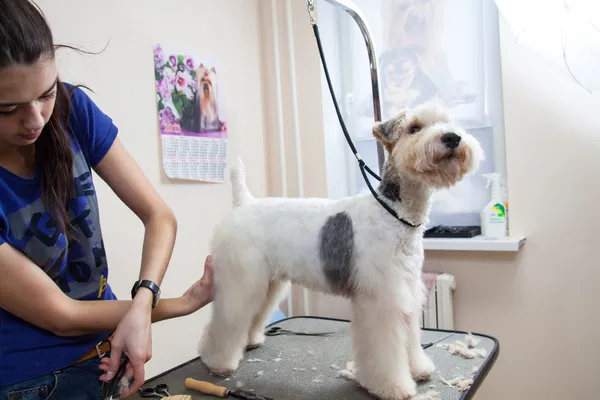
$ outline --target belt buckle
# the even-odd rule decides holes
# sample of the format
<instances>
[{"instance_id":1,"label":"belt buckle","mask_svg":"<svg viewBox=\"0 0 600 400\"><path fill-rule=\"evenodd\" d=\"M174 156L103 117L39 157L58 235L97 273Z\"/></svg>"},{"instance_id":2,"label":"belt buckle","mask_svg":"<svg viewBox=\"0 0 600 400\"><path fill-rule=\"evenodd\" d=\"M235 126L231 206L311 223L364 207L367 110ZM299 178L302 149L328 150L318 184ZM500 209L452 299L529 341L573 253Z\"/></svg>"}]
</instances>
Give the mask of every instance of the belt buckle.
<instances>
[{"instance_id":1,"label":"belt buckle","mask_svg":"<svg viewBox=\"0 0 600 400\"><path fill-rule=\"evenodd\" d=\"M106 353L101 350L100 346L104 343L110 341L107 339L105 339L95 345L96 352L98 356L99 359L102 359Z\"/></svg>"}]
</instances>

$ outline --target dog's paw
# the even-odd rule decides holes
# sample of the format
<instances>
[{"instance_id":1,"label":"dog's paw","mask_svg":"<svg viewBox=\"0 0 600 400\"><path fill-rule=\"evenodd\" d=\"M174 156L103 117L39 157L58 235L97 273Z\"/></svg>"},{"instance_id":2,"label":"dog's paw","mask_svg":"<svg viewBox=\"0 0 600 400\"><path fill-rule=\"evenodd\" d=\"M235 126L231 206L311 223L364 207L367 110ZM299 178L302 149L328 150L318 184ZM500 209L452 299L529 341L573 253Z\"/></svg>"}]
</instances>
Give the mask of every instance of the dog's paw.
<instances>
[{"instance_id":1,"label":"dog's paw","mask_svg":"<svg viewBox=\"0 0 600 400\"><path fill-rule=\"evenodd\" d=\"M250 334L248 342L246 346L246 350L252 350L260 347L264 345L265 339L265 334L262 332L254 332Z\"/></svg>"},{"instance_id":2,"label":"dog's paw","mask_svg":"<svg viewBox=\"0 0 600 400\"><path fill-rule=\"evenodd\" d=\"M217 369L208 368L210 374L214 376L220 377L224 377L226 378L231 376L235 371L236 370L227 369L223 370Z\"/></svg>"},{"instance_id":3,"label":"dog's paw","mask_svg":"<svg viewBox=\"0 0 600 400\"><path fill-rule=\"evenodd\" d=\"M367 388L370 393L382 400L409 400L417 395L417 385L415 381L411 379L402 379L397 382L393 383L380 385L376 388Z\"/></svg>"},{"instance_id":4,"label":"dog's paw","mask_svg":"<svg viewBox=\"0 0 600 400\"><path fill-rule=\"evenodd\" d=\"M250 351L258 348L263 346L263 343L250 343L245 347L246 351Z\"/></svg>"},{"instance_id":5,"label":"dog's paw","mask_svg":"<svg viewBox=\"0 0 600 400\"><path fill-rule=\"evenodd\" d=\"M223 377L228 377L234 373L237 369L239 365L239 362L233 362L217 357L212 357L208 354L203 354L200 358L202 362L206 367L211 375Z\"/></svg>"},{"instance_id":6,"label":"dog's paw","mask_svg":"<svg viewBox=\"0 0 600 400\"><path fill-rule=\"evenodd\" d=\"M416 354L411 360L410 364L411 372L413 379L417 381L417 382L429 380L431 376L435 371L436 369L435 365L431 359L425 353L421 351Z\"/></svg>"},{"instance_id":7,"label":"dog's paw","mask_svg":"<svg viewBox=\"0 0 600 400\"><path fill-rule=\"evenodd\" d=\"M207 361L202 360L208 371L211 375L222 377L228 377L232 375L236 370L237 369L237 365L222 366L218 366L211 364L210 365L205 362Z\"/></svg>"}]
</instances>

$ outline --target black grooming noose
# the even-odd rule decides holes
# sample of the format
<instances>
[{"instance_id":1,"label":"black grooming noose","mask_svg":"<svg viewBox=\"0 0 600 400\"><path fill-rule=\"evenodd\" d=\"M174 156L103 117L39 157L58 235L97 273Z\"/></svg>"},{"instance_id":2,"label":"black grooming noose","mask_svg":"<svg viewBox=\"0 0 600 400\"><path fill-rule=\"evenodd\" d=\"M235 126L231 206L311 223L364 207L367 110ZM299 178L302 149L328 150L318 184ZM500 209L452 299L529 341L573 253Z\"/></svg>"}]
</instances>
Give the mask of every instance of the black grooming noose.
<instances>
[{"instance_id":1,"label":"black grooming noose","mask_svg":"<svg viewBox=\"0 0 600 400\"><path fill-rule=\"evenodd\" d=\"M316 20L314 17L314 5L309 7L309 12L314 33L317 42L319 53L331 96L336 112L339 121L346 140L358 162L361 173L369 189L374 197L391 215L404 224L413 228L419 227L421 224L415 225L398 216L396 212L381 199L373 188L366 174L366 171L379 181L382 179L373 171L368 167L357 151L349 135L338 105L331 81L328 70L320 38L320 36Z\"/></svg>"}]
</instances>

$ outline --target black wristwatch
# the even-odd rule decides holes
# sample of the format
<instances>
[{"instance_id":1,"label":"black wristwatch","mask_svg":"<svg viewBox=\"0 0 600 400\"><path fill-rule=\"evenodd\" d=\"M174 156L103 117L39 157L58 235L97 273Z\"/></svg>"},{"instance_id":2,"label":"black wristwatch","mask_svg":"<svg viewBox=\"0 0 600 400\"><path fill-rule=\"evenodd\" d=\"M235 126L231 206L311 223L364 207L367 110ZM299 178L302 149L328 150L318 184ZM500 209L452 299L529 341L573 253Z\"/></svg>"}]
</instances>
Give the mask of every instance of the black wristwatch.
<instances>
[{"instance_id":1,"label":"black wristwatch","mask_svg":"<svg viewBox=\"0 0 600 400\"><path fill-rule=\"evenodd\" d=\"M158 303L160 296L160 287L153 282L149 280L139 280L135 282L131 292L132 300L135 296L139 288L143 287L148 289L152 291L154 296L153 301L152 308L155 308Z\"/></svg>"}]
</instances>

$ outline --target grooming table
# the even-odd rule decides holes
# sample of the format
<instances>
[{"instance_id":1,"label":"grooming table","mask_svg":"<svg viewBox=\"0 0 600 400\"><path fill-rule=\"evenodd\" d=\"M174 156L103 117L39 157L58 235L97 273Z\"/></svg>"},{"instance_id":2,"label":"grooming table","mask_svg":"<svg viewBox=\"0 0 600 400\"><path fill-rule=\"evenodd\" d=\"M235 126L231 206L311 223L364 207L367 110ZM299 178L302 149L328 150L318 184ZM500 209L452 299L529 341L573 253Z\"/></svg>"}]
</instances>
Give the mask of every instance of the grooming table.
<instances>
[{"instance_id":1,"label":"grooming table","mask_svg":"<svg viewBox=\"0 0 600 400\"><path fill-rule=\"evenodd\" d=\"M315 332L336 332L329 336L305 336L289 335L267 336L264 346L247 352L238 369L230 378L224 378L210 375L198 357L148 380L143 388L163 383L170 387L170 394L189 394L194 399L212 400L217 398L183 388L187 377L202 381L207 381L232 389L251 390L257 394L270 397L276 400L373 400L371 396L354 382L340 377L338 369L345 369L348 361L353 360L350 321L315 317L294 317L273 323L269 327L277 326L287 330ZM462 400L471 399L495 362L499 352L499 342L493 337L472 333L480 342L476 348L484 348L488 354L483 358L466 359L450 353L447 348L441 348L438 344L454 344L457 339L465 343L466 332L423 329L422 334L422 343L432 342L454 332L454 334L425 350L435 363L437 370L429 380L418 384L418 393L423 394L429 391L438 391L441 400ZM445 384L440 378L448 381L459 376L473 379L472 385L465 393ZM131 399L141 399L139 393Z\"/></svg>"}]
</instances>

